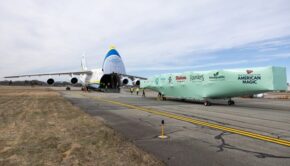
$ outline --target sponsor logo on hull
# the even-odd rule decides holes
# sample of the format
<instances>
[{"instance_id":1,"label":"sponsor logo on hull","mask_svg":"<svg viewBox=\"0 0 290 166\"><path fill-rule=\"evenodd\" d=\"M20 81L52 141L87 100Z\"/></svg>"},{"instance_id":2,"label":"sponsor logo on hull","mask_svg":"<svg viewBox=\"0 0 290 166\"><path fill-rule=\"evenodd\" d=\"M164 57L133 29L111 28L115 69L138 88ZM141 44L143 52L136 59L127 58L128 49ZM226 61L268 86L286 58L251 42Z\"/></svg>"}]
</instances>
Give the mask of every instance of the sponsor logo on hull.
<instances>
[{"instance_id":1,"label":"sponsor logo on hull","mask_svg":"<svg viewBox=\"0 0 290 166\"><path fill-rule=\"evenodd\" d=\"M224 75L220 75L220 74L221 73L217 72L212 75L214 76L209 76L209 80L216 81L225 80L225 76Z\"/></svg>"},{"instance_id":2,"label":"sponsor logo on hull","mask_svg":"<svg viewBox=\"0 0 290 166\"><path fill-rule=\"evenodd\" d=\"M246 70L247 74L249 74L253 73L253 70Z\"/></svg>"},{"instance_id":3,"label":"sponsor logo on hull","mask_svg":"<svg viewBox=\"0 0 290 166\"><path fill-rule=\"evenodd\" d=\"M168 79L168 82L171 83L172 83L172 79L171 75Z\"/></svg>"},{"instance_id":4,"label":"sponsor logo on hull","mask_svg":"<svg viewBox=\"0 0 290 166\"><path fill-rule=\"evenodd\" d=\"M239 74L238 76L238 80L241 80L243 84L257 84L257 81L260 80L262 79L260 78L262 78L260 74L251 74L255 71L251 70L246 70L246 73L248 74Z\"/></svg>"},{"instance_id":5,"label":"sponsor logo on hull","mask_svg":"<svg viewBox=\"0 0 290 166\"><path fill-rule=\"evenodd\" d=\"M158 85L159 83L159 78L156 78L155 80L155 84Z\"/></svg>"},{"instance_id":6,"label":"sponsor logo on hull","mask_svg":"<svg viewBox=\"0 0 290 166\"><path fill-rule=\"evenodd\" d=\"M186 80L187 79L186 76L176 76L176 81L178 82L182 82Z\"/></svg>"},{"instance_id":7,"label":"sponsor logo on hull","mask_svg":"<svg viewBox=\"0 0 290 166\"><path fill-rule=\"evenodd\" d=\"M195 81L204 81L204 76L202 75L197 74L199 75L190 75L190 81L194 82Z\"/></svg>"}]
</instances>

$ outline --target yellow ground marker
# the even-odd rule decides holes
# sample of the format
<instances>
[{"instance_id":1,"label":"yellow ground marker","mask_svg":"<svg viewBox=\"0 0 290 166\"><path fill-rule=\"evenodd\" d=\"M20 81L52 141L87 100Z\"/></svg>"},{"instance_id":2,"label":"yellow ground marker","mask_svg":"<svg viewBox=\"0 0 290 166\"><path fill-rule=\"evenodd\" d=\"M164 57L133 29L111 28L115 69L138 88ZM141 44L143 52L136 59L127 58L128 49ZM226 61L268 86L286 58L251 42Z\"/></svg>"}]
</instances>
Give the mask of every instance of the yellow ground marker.
<instances>
[{"instance_id":1,"label":"yellow ground marker","mask_svg":"<svg viewBox=\"0 0 290 166\"><path fill-rule=\"evenodd\" d=\"M162 111L151 109L146 108L132 105L115 101L96 97L94 97L95 99L117 105L129 108L146 112L162 116L187 122L197 125L205 126L211 128L220 130L249 137L252 138L278 144L290 147L290 141L276 138L270 136L266 136L261 134L251 132L239 129L224 126L199 120L194 119L189 117L179 115Z\"/></svg>"},{"instance_id":2,"label":"yellow ground marker","mask_svg":"<svg viewBox=\"0 0 290 166\"><path fill-rule=\"evenodd\" d=\"M163 119L161 122L161 135L159 136L158 137L162 139L165 139L169 137L165 135L164 132L164 124L165 126L164 121Z\"/></svg>"}]
</instances>

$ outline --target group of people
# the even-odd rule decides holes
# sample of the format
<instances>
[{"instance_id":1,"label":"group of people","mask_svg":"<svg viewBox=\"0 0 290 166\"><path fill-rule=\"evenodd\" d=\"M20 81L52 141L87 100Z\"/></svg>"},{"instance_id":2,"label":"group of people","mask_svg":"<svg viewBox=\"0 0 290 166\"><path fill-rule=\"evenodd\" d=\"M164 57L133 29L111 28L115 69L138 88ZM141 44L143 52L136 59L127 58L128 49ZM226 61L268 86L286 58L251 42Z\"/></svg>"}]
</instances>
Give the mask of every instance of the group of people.
<instances>
[{"instance_id":1,"label":"group of people","mask_svg":"<svg viewBox=\"0 0 290 166\"><path fill-rule=\"evenodd\" d=\"M136 88L131 87L130 90L130 92L132 95L135 90L137 96L138 94L139 96L139 91L140 89L138 87ZM145 96L145 91L143 88L142 95L144 98Z\"/></svg>"},{"instance_id":2,"label":"group of people","mask_svg":"<svg viewBox=\"0 0 290 166\"><path fill-rule=\"evenodd\" d=\"M138 87L136 88L131 87L130 89L130 93L133 94L135 90L136 94L136 95L140 95L139 94L140 89ZM166 100L166 97L164 95L164 93L163 95L160 91L158 94L157 100ZM145 89L143 89L142 93L142 97L145 97Z\"/></svg>"}]
</instances>

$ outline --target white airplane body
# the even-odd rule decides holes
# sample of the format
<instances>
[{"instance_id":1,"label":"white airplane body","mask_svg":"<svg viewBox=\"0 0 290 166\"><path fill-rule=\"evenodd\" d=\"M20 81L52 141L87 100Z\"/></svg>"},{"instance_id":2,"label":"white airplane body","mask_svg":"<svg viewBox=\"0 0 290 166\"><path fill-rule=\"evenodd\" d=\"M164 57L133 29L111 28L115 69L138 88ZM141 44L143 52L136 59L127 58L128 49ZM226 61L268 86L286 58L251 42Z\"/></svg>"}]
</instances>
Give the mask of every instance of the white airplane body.
<instances>
[{"instance_id":1,"label":"white airplane body","mask_svg":"<svg viewBox=\"0 0 290 166\"><path fill-rule=\"evenodd\" d=\"M66 75L70 75L72 84L81 83L84 87L97 89L98 88L109 88L116 89L123 85L127 85L131 79L132 84L139 86L141 80L146 78L135 76L127 75L126 73L125 66L120 55L115 48L111 48L107 54L104 60L102 68L88 70L86 63L84 55L81 62L82 71L72 72L47 73L35 74L24 75L8 76L3 78L17 78L24 77L45 76L49 76L47 83L50 85L55 82L52 76L59 75L57 76Z\"/></svg>"}]
</instances>

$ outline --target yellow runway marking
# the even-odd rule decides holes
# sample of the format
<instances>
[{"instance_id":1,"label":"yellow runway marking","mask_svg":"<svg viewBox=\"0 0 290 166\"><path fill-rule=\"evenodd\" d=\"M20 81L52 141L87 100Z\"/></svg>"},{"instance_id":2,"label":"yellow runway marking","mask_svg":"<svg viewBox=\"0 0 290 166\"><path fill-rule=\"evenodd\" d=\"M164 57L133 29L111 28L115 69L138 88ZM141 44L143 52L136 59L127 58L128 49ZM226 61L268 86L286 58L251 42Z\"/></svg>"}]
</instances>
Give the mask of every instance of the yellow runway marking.
<instances>
[{"instance_id":1,"label":"yellow runway marking","mask_svg":"<svg viewBox=\"0 0 290 166\"><path fill-rule=\"evenodd\" d=\"M261 140L278 144L290 147L290 141L276 138L255 133L243 130L224 126L199 120L194 119L189 117L179 115L162 111L150 109L142 107L132 105L119 102L111 100L100 98L94 97L95 99L106 102L125 107L150 113L162 116L187 122L197 125L205 126L211 128L220 130L232 133L237 134L244 136Z\"/></svg>"}]
</instances>

